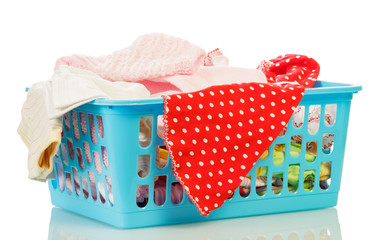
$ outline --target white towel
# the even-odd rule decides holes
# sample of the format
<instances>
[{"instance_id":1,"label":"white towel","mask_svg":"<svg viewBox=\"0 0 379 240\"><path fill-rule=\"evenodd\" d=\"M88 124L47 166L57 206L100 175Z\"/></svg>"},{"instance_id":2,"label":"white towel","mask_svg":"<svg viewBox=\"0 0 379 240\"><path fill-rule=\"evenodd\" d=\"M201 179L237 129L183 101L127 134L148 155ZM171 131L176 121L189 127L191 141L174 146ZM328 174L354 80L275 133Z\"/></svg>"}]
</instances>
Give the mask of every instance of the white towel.
<instances>
[{"instance_id":1,"label":"white towel","mask_svg":"<svg viewBox=\"0 0 379 240\"><path fill-rule=\"evenodd\" d=\"M68 66L61 66L53 75L50 80L36 83L29 89L26 100L22 108L22 118L17 131L28 148L28 162L29 178L44 181L48 179L54 178L52 160L53 156L57 153L61 141L62 123L62 116L69 111L81 105L98 98L105 98L118 100L137 99L146 98L150 97L150 93L143 85L138 83L116 82L111 82L103 79L99 76L89 71L83 70Z\"/></svg>"}]
</instances>

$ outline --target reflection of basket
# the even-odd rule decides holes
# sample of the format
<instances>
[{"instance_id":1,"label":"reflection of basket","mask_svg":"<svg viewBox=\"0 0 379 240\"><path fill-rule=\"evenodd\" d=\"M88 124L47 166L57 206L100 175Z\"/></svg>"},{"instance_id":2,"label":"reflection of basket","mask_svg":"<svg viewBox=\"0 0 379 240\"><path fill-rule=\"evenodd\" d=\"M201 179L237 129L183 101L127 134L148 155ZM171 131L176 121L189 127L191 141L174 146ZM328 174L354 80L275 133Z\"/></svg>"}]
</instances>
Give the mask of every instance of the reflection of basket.
<instances>
[{"instance_id":1,"label":"reflection of basket","mask_svg":"<svg viewBox=\"0 0 379 240\"><path fill-rule=\"evenodd\" d=\"M170 161L165 167L160 168L155 165L158 147L163 145L163 140L157 136L157 119L163 112L163 102L162 98L133 101L115 101L100 99L77 108L66 115L63 121L64 129L59 153L54 158L54 168L56 180L50 181L49 185L53 204L59 207L123 228L130 228L256 215L331 207L336 205L340 183L345 146L350 105L353 93L361 90L361 86L356 86L318 81L312 89L306 89L305 94L299 106L304 106L304 123L300 128L294 127L290 119L285 135L276 138L264 157L258 161L248 175L251 179L251 191L244 191L237 189L233 197L227 200L222 207L213 211L208 218L201 216L194 205L189 201L187 195L179 203L171 201L171 192L177 181L172 173ZM317 105L321 107L318 131L314 134L310 134L307 127L309 111L311 105ZM154 190L156 177L160 176L165 182L165 202L159 207L154 200ZM332 104L338 108L334 124L330 126L323 121L327 107ZM137 173L138 161L142 155L148 159L149 173L142 177ZM136 191L139 186L145 186L148 193L148 201L143 205L136 203ZM323 149L322 140L325 134L334 134L333 148ZM139 121L148 119L152 125L151 134L141 134L139 129L145 126ZM267 184L265 190L258 184L261 179L266 179ZM291 144L291 139L299 139L300 134L302 143ZM313 158L309 158L308 146L313 147ZM329 167L327 180L323 174L325 166ZM293 184L294 171L297 176L297 183ZM283 159L277 160L280 155Z\"/></svg>"}]
</instances>

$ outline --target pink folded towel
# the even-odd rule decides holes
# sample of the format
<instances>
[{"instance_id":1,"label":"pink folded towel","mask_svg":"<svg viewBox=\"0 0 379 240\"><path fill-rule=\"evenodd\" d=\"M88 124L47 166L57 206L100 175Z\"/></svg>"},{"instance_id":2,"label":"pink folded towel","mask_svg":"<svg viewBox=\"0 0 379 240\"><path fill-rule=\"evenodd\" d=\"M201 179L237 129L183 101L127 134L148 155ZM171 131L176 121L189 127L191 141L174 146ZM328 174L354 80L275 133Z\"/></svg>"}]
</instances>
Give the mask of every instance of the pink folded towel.
<instances>
[{"instance_id":1,"label":"pink folded towel","mask_svg":"<svg viewBox=\"0 0 379 240\"><path fill-rule=\"evenodd\" d=\"M66 56L61 58L56 62L55 69L62 65L67 65L95 72L103 78L112 81L138 81L146 79L154 79L167 76L180 75L188 75L194 73L199 66L203 64L205 53L202 49L185 40L164 34L154 33L141 36L129 47L116 51L109 55L97 57L78 55Z\"/></svg>"}]
</instances>

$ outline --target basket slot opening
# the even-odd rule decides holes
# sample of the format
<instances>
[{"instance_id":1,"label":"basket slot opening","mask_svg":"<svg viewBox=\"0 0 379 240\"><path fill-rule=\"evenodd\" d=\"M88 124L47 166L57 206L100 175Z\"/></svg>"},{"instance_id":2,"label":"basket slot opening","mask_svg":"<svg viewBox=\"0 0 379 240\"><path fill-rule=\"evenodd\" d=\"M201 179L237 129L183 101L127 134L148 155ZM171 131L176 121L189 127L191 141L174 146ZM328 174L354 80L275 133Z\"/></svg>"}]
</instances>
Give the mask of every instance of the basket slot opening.
<instances>
[{"instance_id":1,"label":"basket slot opening","mask_svg":"<svg viewBox=\"0 0 379 240\"><path fill-rule=\"evenodd\" d=\"M295 110L292 117L292 123L295 128L299 128L303 126L304 120L304 115L305 107L303 106L298 106Z\"/></svg>"},{"instance_id":2,"label":"basket slot opening","mask_svg":"<svg viewBox=\"0 0 379 240\"><path fill-rule=\"evenodd\" d=\"M166 146L162 145L164 146L157 146L156 148L155 165L159 168L163 168L167 165L168 161L168 149L167 151Z\"/></svg>"},{"instance_id":3,"label":"basket slot opening","mask_svg":"<svg viewBox=\"0 0 379 240\"><path fill-rule=\"evenodd\" d=\"M71 112L72 120L74 135L75 139L78 140L80 139L79 125L78 120L78 114L76 110L72 110Z\"/></svg>"},{"instance_id":4,"label":"basket slot opening","mask_svg":"<svg viewBox=\"0 0 379 240\"><path fill-rule=\"evenodd\" d=\"M266 192L267 186L267 181L268 167L266 166L264 167L259 167L257 168L256 177L256 194L260 196L264 196Z\"/></svg>"},{"instance_id":5,"label":"basket slot opening","mask_svg":"<svg viewBox=\"0 0 379 240\"><path fill-rule=\"evenodd\" d=\"M140 155L138 156L137 169L137 173L139 177L144 178L148 176L150 171L150 155Z\"/></svg>"},{"instance_id":6,"label":"basket slot opening","mask_svg":"<svg viewBox=\"0 0 379 240\"><path fill-rule=\"evenodd\" d=\"M326 126L333 126L336 120L337 110L337 104L328 104L326 105L325 106L325 111L324 122Z\"/></svg>"},{"instance_id":7,"label":"basket slot opening","mask_svg":"<svg viewBox=\"0 0 379 240\"><path fill-rule=\"evenodd\" d=\"M63 172L63 167L61 163L56 163L56 166L58 174L58 179L59 187L62 192L65 190L65 186Z\"/></svg>"},{"instance_id":8,"label":"basket slot opening","mask_svg":"<svg viewBox=\"0 0 379 240\"><path fill-rule=\"evenodd\" d=\"M291 137L290 152L291 156L296 157L300 155L302 147L302 136L300 135L294 135L292 136Z\"/></svg>"},{"instance_id":9,"label":"basket slot opening","mask_svg":"<svg viewBox=\"0 0 379 240\"><path fill-rule=\"evenodd\" d=\"M109 176L104 177L106 178L106 183L108 195L108 196L109 203L112 207L114 203L113 194L111 179Z\"/></svg>"},{"instance_id":10,"label":"basket slot opening","mask_svg":"<svg viewBox=\"0 0 379 240\"><path fill-rule=\"evenodd\" d=\"M300 164L290 164L288 170L288 191L292 193L293 193L297 192L299 183L299 182Z\"/></svg>"},{"instance_id":11,"label":"basket slot opening","mask_svg":"<svg viewBox=\"0 0 379 240\"><path fill-rule=\"evenodd\" d=\"M306 147L306 153L305 158L307 162L314 162L317 156L317 145L318 145L316 141L312 141L314 142L307 142Z\"/></svg>"},{"instance_id":12,"label":"basket slot opening","mask_svg":"<svg viewBox=\"0 0 379 240\"><path fill-rule=\"evenodd\" d=\"M101 146L101 150L103 163L105 168L108 169L109 167L108 156L107 152L107 148L105 146Z\"/></svg>"},{"instance_id":13,"label":"basket slot opening","mask_svg":"<svg viewBox=\"0 0 379 240\"><path fill-rule=\"evenodd\" d=\"M165 132L163 119L163 115L158 115L157 118L157 133L158 137L163 139L164 137L164 132Z\"/></svg>"},{"instance_id":14,"label":"basket slot opening","mask_svg":"<svg viewBox=\"0 0 379 240\"><path fill-rule=\"evenodd\" d=\"M68 165L68 157L67 148L66 144L62 143L61 144L61 149L63 162L67 167Z\"/></svg>"},{"instance_id":15,"label":"basket slot opening","mask_svg":"<svg viewBox=\"0 0 379 240\"><path fill-rule=\"evenodd\" d=\"M80 126L82 132L85 136L87 133L87 123L86 116L84 112L80 112L79 114Z\"/></svg>"},{"instance_id":16,"label":"basket slot opening","mask_svg":"<svg viewBox=\"0 0 379 240\"><path fill-rule=\"evenodd\" d=\"M93 156L94 160L95 168L98 174L101 174L102 170L102 168L100 158L100 154L98 152L94 151L93 152Z\"/></svg>"},{"instance_id":17,"label":"basket slot opening","mask_svg":"<svg viewBox=\"0 0 379 240\"><path fill-rule=\"evenodd\" d=\"M309 239L310 240L316 239L316 237L313 231L309 230L307 230L304 234L304 239L307 240Z\"/></svg>"},{"instance_id":18,"label":"basket slot opening","mask_svg":"<svg viewBox=\"0 0 379 240\"><path fill-rule=\"evenodd\" d=\"M180 183L178 182L172 182L171 185L171 202L174 204L179 204L181 203L183 199L184 193L183 189Z\"/></svg>"},{"instance_id":19,"label":"basket slot opening","mask_svg":"<svg viewBox=\"0 0 379 240\"><path fill-rule=\"evenodd\" d=\"M323 134L323 142L322 149L323 153L327 154L331 154L333 152L334 146L334 133L327 133Z\"/></svg>"},{"instance_id":20,"label":"basket slot opening","mask_svg":"<svg viewBox=\"0 0 379 240\"><path fill-rule=\"evenodd\" d=\"M88 171L89 180L90 180L91 195L93 200L96 201L97 201L97 194L96 185L94 173L90 171Z\"/></svg>"},{"instance_id":21,"label":"basket slot opening","mask_svg":"<svg viewBox=\"0 0 379 240\"><path fill-rule=\"evenodd\" d=\"M103 121L102 116L97 115L96 118L98 133L101 138L104 138L104 132Z\"/></svg>"},{"instance_id":22,"label":"basket slot opening","mask_svg":"<svg viewBox=\"0 0 379 240\"><path fill-rule=\"evenodd\" d=\"M323 190L327 190L329 187L331 183L331 177L332 163L330 162L321 162L320 167L320 180L319 184L321 189Z\"/></svg>"},{"instance_id":23,"label":"basket slot opening","mask_svg":"<svg viewBox=\"0 0 379 240\"><path fill-rule=\"evenodd\" d=\"M315 181L315 170L305 170L304 173L304 185L303 183L304 190L308 191L309 192L313 190Z\"/></svg>"},{"instance_id":24,"label":"basket slot opening","mask_svg":"<svg viewBox=\"0 0 379 240\"><path fill-rule=\"evenodd\" d=\"M96 145L97 143L97 137L95 124L94 119L94 115L92 114L88 114L88 120L89 124L90 136L92 143Z\"/></svg>"},{"instance_id":25,"label":"basket slot opening","mask_svg":"<svg viewBox=\"0 0 379 240\"><path fill-rule=\"evenodd\" d=\"M282 164L284 162L285 158L285 144L276 144L274 147L274 151L273 158L274 164L278 166Z\"/></svg>"},{"instance_id":26,"label":"basket slot opening","mask_svg":"<svg viewBox=\"0 0 379 240\"><path fill-rule=\"evenodd\" d=\"M161 206L165 203L166 199L166 194L167 176L165 175L161 175L163 176L158 176L154 184L154 201L155 205L160 206Z\"/></svg>"},{"instance_id":27,"label":"basket slot opening","mask_svg":"<svg viewBox=\"0 0 379 240\"><path fill-rule=\"evenodd\" d=\"M102 202L103 204L106 202L105 195L105 188L104 183L99 181L97 185L98 187L101 204Z\"/></svg>"},{"instance_id":28,"label":"basket slot opening","mask_svg":"<svg viewBox=\"0 0 379 240\"><path fill-rule=\"evenodd\" d=\"M74 151L73 140L71 138L67 138L67 143L69 155L71 160L75 160L75 155Z\"/></svg>"},{"instance_id":29,"label":"basket slot opening","mask_svg":"<svg viewBox=\"0 0 379 240\"><path fill-rule=\"evenodd\" d=\"M141 208L145 207L148 203L149 199L149 185L140 185L142 186L137 186L136 195L136 202L137 206Z\"/></svg>"},{"instance_id":30,"label":"basket slot opening","mask_svg":"<svg viewBox=\"0 0 379 240\"><path fill-rule=\"evenodd\" d=\"M80 148L76 148L76 153L78 161L79 166L83 171L85 166L84 163L82 149Z\"/></svg>"},{"instance_id":31,"label":"basket slot opening","mask_svg":"<svg viewBox=\"0 0 379 240\"><path fill-rule=\"evenodd\" d=\"M272 189L271 189L274 194L280 194L282 192L283 186L283 173L281 172L279 173L273 173L272 178Z\"/></svg>"},{"instance_id":32,"label":"basket slot opening","mask_svg":"<svg viewBox=\"0 0 379 240\"><path fill-rule=\"evenodd\" d=\"M85 155L85 158L88 164L91 164L91 158L90 147L88 142L83 142L83 146Z\"/></svg>"},{"instance_id":33,"label":"basket slot opening","mask_svg":"<svg viewBox=\"0 0 379 240\"><path fill-rule=\"evenodd\" d=\"M139 126L140 124L139 131L139 145L142 147L147 147L150 145L152 136L152 116L142 116L144 117L140 117L140 119Z\"/></svg>"},{"instance_id":34,"label":"basket slot opening","mask_svg":"<svg viewBox=\"0 0 379 240\"><path fill-rule=\"evenodd\" d=\"M64 124L66 131L70 131L70 112L66 112L68 113L65 113L63 117L64 121Z\"/></svg>"},{"instance_id":35,"label":"basket slot opening","mask_svg":"<svg viewBox=\"0 0 379 240\"><path fill-rule=\"evenodd\" d=\"M250 195L251 189L251 176L249 175L247 175L242 181L239 188L239 192L241 197L246 198Z\"/></svg>"},{"instance_id":36,"label":"basket slot opening","mask_svg":"<svg viewBox=\"0 0 379 240\"><path fill-rule=\"evenodd\" d=\"M319 129L320 121L320 116L321 106L319 105L311 105L309 106L308 123L308 132L313 135L317 133Z\"/></svg>"},{"instance_id":37,"label":"basket slot opening","mask_svg":"<svg viewBox=\"0 0 379 240\"><path fill-rule=\"evenodd\" d=\"M76 167L72 167L72 169L71 167L74 179L74 183L75 191L78 197L79 196L80 196L81 191L80 186L78 172Z\"/></svg>"},{"instance_id":38,"label":"basket slot opening","mask_svg":"<svg viewBox=\"0 0 379 240\"><path fill-rule=\"evenodd\" d=\"M68 194L72 194L73 188L72 182L71 173L67 172L65 172L66 181L67 191L70 193Z\"/></svg>"},{"instance_id":39,"label":"basket slot opening","mask_svg":"<svg viewBox=\"0 0 379 240\"><path fill-rule=\"evenodd\" d=\"M81 176L82 182L83 194L86 199L88 199L89 195L88 184L88 180L87 178L82 176L82 178Z\"/></svg>"}]
</instances>

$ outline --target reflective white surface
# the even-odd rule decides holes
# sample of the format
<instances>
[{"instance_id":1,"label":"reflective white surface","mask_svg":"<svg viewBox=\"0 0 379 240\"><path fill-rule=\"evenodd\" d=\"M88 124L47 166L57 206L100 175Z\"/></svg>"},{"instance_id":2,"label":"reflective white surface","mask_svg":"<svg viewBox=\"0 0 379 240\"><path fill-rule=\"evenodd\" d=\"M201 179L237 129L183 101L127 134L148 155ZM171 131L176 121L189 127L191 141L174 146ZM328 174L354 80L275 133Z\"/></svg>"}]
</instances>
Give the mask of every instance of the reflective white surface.
<instances>
[{"instance_id":1,"label":"reflective white surface","mask_svg":"<svg viewBox=\"0 0 379 240\"><path fill-rule=\"evenodd\" d=\"M379 164L378 143L379 63L378 7L376 1L365 0L359 1L281 1L205 1L201 0L183 1L153 0L127 1L82 1L16 0L0 2L0 107L0 161L1 165L0 182L0 239L60 239L62 233L66 239L127 239L132 236L136 239L255 239L305 239L319 239L323 229L329 229L333 239L378 239L378 205L377 188ZM61 210L52 210L47 184L29 180L26 166L27 150L16 131L20 118L21 107L26 97L24 90L35 82L48 80L52 75L55 62L58 57L77 53L96 56L106 54L128 46L140 35L148 32L162 32L186 39L209 51L218 47L229 59L232 66L256 68L263 59L270 59L285 53L297 53L311 56L322 65L319 79L345 83L355 83L363 85L363 91L353 96L340 194L336 209L216 221L163 227L140 229L130 231L120 230L67 213L68 217L55 217Z\"/></svg>"},{"instance_id":2,"label":"reflective white surface","mask_svg":"<svg viewBox=\"0 0 379 240\"><path fill-rule=\"evenodd\" d=\"M308 240L320 239L325 240L334 239L341 240L340 226L338 220L337 210L333 208L311 211L270 215L222 220L199 223L184 224L128 230L118 229L69 212L58 208L52 209L49 231L49 240L60 240L83 239L93 240L108 239L118 240L125 239L146 239L169 240L179 239L186 240L220 240L224 239L233 240L247 240L251 239L264 240L280 240L284 239L295 240L303 239Z\"/></svg>"}]
</instances>

